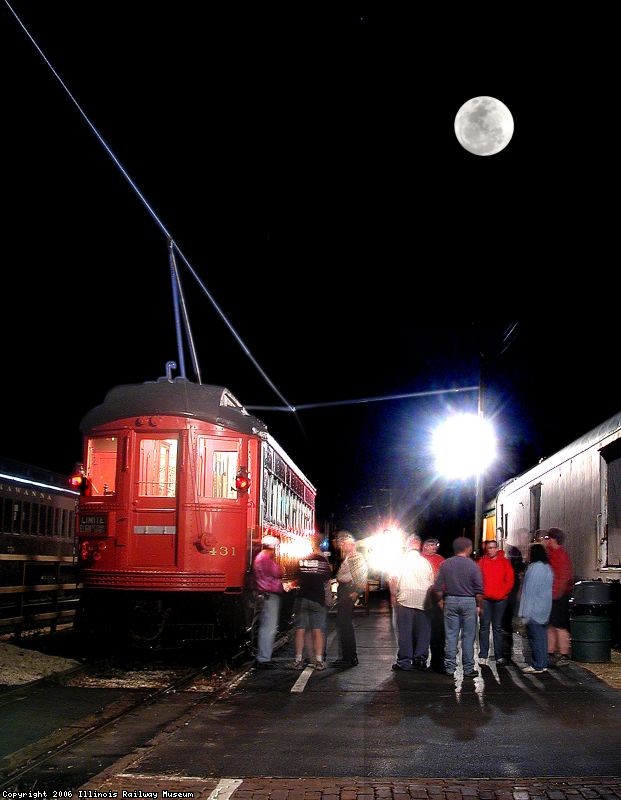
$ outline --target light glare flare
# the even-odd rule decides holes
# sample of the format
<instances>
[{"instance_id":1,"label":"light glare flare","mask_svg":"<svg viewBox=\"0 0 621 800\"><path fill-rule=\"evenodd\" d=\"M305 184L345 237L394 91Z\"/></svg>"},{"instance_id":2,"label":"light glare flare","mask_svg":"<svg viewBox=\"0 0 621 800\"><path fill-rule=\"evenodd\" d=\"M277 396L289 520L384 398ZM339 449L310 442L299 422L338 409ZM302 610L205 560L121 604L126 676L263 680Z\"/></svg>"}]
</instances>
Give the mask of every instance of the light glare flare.
<instances>
[{"instance_id":1,"label":"light glare flare","mask_svg":"<svg viewBox=\"0 0 621 800\"><path fill-rule=\"evenodd\" d=\"M432 449L436 459L436 470L446 477L462 479L474 475L481 474L494 459L496 454L496 438L490 422L474 414L461 414L448 419L434 431L432 443Z\"/></svg>"},{"instance_id":2,"label":"light glare flare","mask_svg":"<svg viewBox=\"0 0 621 800\"><path fill-rule=\"evenodd\" d=\"M360 543L364 545L368 566L372 571L389 575L393 574L403 553L405 534L399 528L391 527L378 532Z\"/></svg>"},{"instance_id":3,"label":"light glare flare","mask_svg":"<svg viewBox=\"0 0 621 800\"><path fill-rule=\"evenodd\" d=\"M280 551L281 556L287 556L295 559L304 558L312 552L312 546L309 540L296 537L295 539L281 540Z\"/></svg>"}]
</instances>

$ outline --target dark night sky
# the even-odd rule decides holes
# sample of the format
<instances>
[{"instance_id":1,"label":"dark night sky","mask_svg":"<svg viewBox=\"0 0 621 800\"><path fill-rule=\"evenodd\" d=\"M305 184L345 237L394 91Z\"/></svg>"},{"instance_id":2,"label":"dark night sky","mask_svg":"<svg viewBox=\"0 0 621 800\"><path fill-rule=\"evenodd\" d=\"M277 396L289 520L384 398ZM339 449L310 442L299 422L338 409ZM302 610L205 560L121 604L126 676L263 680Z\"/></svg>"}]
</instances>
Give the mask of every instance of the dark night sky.
<instances>
[{"instance_id":1,"label":"dark night sky","mask_svg":"<svg viewBox=\"0 0 621 800\"><path fill-rule=\"evenodd\" d=\"M618 170L611 141L613 25L604 12L532 11L454 15L448 9L383 12L336 4L230 5L176 3L159 10L151 3L14 2L13 7L273 382L291 403L300 404L469 385L478 380L478 351L487 353L487 405L499 428L502 455L487 479L491 484L515 474L618 411L616 279L610 275L616 252L609 184ZM80 456L79 419L115 385L155 379L176 354L166 243L160 231L12 16L0 2L0 48L3 70L2 186L3 190L2 338L5 356L2 398L5 422L1 455L68 473ZM432 484L427 444L430 427L449 407L475 409L474 394L284 414L262 412L270 430L318 487L320 517L365 504L383 508L390 488L394 508L406 516L427 513L429 525L441 525L467 501L472 488ZM204 382L225 385L245 404L279 404L185 269L181 271ZM468 98L483 94L499 97L513 112L516 132L508 148L494 157L478 158L461 149L452 131L456 111ZM499 357L503 332L516 320L518 335Z\"/></svg>"}]
</instances>

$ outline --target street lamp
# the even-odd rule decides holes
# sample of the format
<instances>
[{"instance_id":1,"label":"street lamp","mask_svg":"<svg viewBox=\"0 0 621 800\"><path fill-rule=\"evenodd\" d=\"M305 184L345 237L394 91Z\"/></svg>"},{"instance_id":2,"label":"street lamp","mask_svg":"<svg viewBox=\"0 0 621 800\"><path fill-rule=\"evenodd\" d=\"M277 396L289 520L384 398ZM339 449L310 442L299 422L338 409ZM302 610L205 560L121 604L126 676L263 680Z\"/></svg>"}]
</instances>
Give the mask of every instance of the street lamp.
<instances>
[{"instance_id":1,"label":"street lamp","mask_svg":"<svg viewBox=\"0 0 621 800\"><path fill-rule=\"evenodd\" d=\"M485 470L494 460L496 453L496 439L492 425L480 414L460 414L449 418L433 432L432 447L436 460L436 470L446 477L454 479L465 479L472 476L476 477L475 504L475 547L477 538L481 534L482 518L483 486L482 477Z\"/></svg>"}]
</instances>

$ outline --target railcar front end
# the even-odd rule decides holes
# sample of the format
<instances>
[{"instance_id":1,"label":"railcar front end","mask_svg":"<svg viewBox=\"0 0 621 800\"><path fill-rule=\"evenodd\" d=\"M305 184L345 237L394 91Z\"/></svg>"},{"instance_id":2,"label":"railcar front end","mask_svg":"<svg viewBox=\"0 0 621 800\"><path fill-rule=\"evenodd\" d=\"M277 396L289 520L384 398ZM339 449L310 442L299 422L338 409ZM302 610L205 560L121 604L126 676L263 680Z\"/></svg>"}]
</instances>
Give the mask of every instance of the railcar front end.
<instances>
[{"instance_id":1,"label":"railcar front end","mask_svg":"<svg viewBox=\"0 0 621 800\"><path fill-rule=\"evenodd\" d=\"M83 596L79 625L84 632L154 649L173 648L199 641L237 640L248 634L252 619L252 594L248 586L248 574L267 524L269 473L262 468L270 450L266 428L224 388L194 384L180 378L153 383L117 387L83 419L85 478L78 514L78 553ZM299 535L284 529L280 532L283 555Z\"/></svg>"}]
</instances>

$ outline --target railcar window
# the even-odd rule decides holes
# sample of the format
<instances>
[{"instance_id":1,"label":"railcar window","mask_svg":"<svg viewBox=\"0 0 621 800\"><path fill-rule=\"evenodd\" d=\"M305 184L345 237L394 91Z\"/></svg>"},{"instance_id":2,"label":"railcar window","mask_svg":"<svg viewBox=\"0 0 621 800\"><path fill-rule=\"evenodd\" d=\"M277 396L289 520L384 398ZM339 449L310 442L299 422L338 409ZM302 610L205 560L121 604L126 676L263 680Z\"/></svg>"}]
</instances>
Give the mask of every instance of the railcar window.
<instances>
[{"instance_id":1,"label":"railcar window","mask_svg":"<svg viewBox=\"0 0 621 800\"><path fill-rule=\"evenodd\" d=\"M177 439L159 439L151 440L143 439L140 443L140 451L139 480L138 490L140 496L146 496L175 497L176 491Z\"/></svg>"},{"instance_id":2,"label":"railcar window","mask_svg":"<svg viewBox=\"0 0 621 800\"><path fill-rule=\"evenodd\" d=\"M535 531L541 527L540 519L541 505L541 485L540 483L530 488L530 529L531 537L534 535Z\"/></svg>"},{"instance_id":3,"label":"railcar window","mask_svg":"<svg viewBox=\"0 0 621 800\"><path fill-rule=\"evenodd\" d=\"M237 493L235 490L235 480L237 472L237 452L229 451L214 451L213 456L213 472L212 497L217 498L237 499Z\"/></svg>"},{"instance_id":4,"label":"railcar window","mask_svg":"<svg viewBox=\"0 0 621 800\"><path fill-rule=\"evenodd\" d=\"M11 531L15 533L21 533L21 501L13 501L12 516L12 524Z\"/></svg>"},{"instance_id":5,"label":"railcar window","mask_svg":"<svg viewBox=\"0 0 621 800\"><path fill-rule=\"evenodd\" d=\"M266 520L297 531L303 531L311 527L311 512L308 506L290 490L283 486L276 476L271 473L267 472L265 479L265 514Z\"/></svg>"},{"instance_id":6,"label":"railcar window","mask_svg":"<svg viewBox=\"0 0 621 800\"><path fill-rule=\"evenodd\" d=\"M40 504L36 503L31 503L31 532L37 536L40 532L39 526L40 510Z\"/></svg>"},{"instance_id":7,"label":"railcar window","mask_svg":"<svg viewBox=\"0 0 621 800\"><path fill-rule=\"evenodd\" d=\"M86 471L91 484L91 496L103 496L115 493L118 437L99 437L88 440L87 455L87 467Z\"/></svg>"},{"instance_id":8,"label":"railcar window","mask_svg":"<svg viewBox=\"0 0 621 800\"><path fill-rule=\"evenodd\" d=\"M291 493L289 489L285 489L283 499L283 506L282 510L283 516L283 522L286 527L290 526L290 514L291 502L292 498Z\"/></svg>"},{"instance_id":9,"label":"railcar window","mask_svg":"<svg viewBox=\"0 0 621 800\"><path fill-rule=\"evenodd\" d=\"M25 534L30 534L31 512L31 503L27 501L24 501L22 511L22 515L21 532Z\"/></svg>"},{"instance_id":10,"label":"railcar window","mask_svg":"<svg viewBox=\"0 0 621 800\"><path fill-rule=\"evenodd\" d=\"M48 506L47 509L45 527L45 535L52 536L56 527L55 518L58 513L58 509L54 507Z\"/></svg>"},{"instance_id":11,"label":"railcar window","mask_svg":"<svg viewBox=\"0 0 621 800\"><path fill-rule=\"evenodd\" d=\"M49 536L53 535L54 527L54 518L56 510L53 506L46 505L41 507L40 522L40 530L41 534L49 535Z\"/></svg>"},{"instance_id":12,"label":"railcar window","mask_svg":"<svg viewBox=\"0 0 621 800\"><path fill-rule=\"evenodd\" d=\"M51 535L50 528L49 518L53 515L53 508L47 505L43 505L40 510L40 534L47 534Z\"/></svg>"},{"instance_id":13,"label":"railcar window","mask_svg":"<svg viewBox=\"0 0 621 800\"><path fill-rule=\"evenodd\" d=\"M270 488L268 513L270 520L275 521L276 517L276 513L278 497L278 484L274 476L270 476L271 484Z\"/></svg>"},{"instance_id":14,"label":"railcar window","mask_svg":"<svg viewBox=\"0 0 621 800\"><path fill-rule=\"evenodd\" d=\"M197 440L197 491L199 496L223 499L238 500L238 494L234 487L238 469L238 443L233 441L223 442L215 442L213 438L200 436ZM217 450L216 447L225 448Z\"/></svg>"},{"instance_id":15,"label":"railcar window","mask_svg":"<svg viewBox=\"0 0 621 800\"><path fill-rule=\"evenodd\" d=\"M621 567L621 459L618 455L618 447L615 452L612 448L608 452L616 454L617 458L609 458L607 466L607 553L606 566L613 567Z\"/></svg>"}]
</instances>

